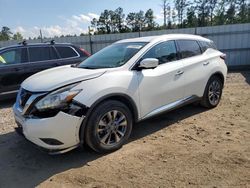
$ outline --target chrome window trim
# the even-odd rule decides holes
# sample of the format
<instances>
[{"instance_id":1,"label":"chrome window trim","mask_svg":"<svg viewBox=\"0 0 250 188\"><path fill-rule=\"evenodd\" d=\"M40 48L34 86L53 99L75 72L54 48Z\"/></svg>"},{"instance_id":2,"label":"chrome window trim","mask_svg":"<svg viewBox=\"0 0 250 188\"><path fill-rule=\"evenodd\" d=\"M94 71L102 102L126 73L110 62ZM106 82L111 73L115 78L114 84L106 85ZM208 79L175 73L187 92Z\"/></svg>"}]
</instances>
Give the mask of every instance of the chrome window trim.
<instances>
[{"instance_id":1,"label":"chrome window trim","mask_svg":"<svg viewBox=\"0 0 250 188\"><path fill-rule=\"evenodd\" d=\"M58 45L58 47L67 47L72 49L77 55L72 57L67 58L63 58L59 57L58 59L54 59L38 61L34 61L22 62L14 64L7 64L3 66L0 66L0 68L3 67L8 67L20 65L27 65L39 63L48 62L64 60L69 60L77 58L81 57L80 56L80 55L72 46L68 46ZM44 46L40 45L42 46L27 46L17 47L13 47L8 49L4 49L4 50L0 52L1 53L5 52L9 50L14 50L22 48L27 48L28 52L28 59L30 59L29 54L29 48L38 48L47 47L49 46ZM56 46L52 46L55 48L56 52L56 53L60 55L56 48Z\"/></svg>"},{"instance_id":2,"label":"chrome window trim","mask_svg":"<svg viewBox=\"0 0 250 188\"><path fill-rule=\"evenodd\" d=\"M190 39L177 39L175 40L176 44L177 48L178 46L177 50L178 48L178 53L180 53L180 57L181 55L180 48L180 44L179 46L178 41L192 41L196 42L200 50L200 54L197 54L193 56L182 58L181 56L180 59L178 60L181 60L195 57L203 55L203 52L202 51L199 43L198 40Z\"/></svg>"},{"instance_id":3,"label":"chrome window trim","mask_svg":"<svg viewBox=\"0 0 250 188\"><path fill-rule=\"evenodd\" d=\"M23 46L19 47L12 47L5 49L1 50L0 54L9 50L14 50L23 48L27 48L27 46Z\"/></svg>"},{"instance_id":4,"label":"chrome window trim","mask_svg":"<svg viewBox=\"0 0 250 188\"><path fill-rule=\"evenodd\" d=\"M68 47L74 50L77 55L77 56L66 58L62 58L60 57L57 59L44 60L40 61L32 61L21 63L18 64L29 64L36 63L49 62L54 61L67 60L77 58L81 57L80 56L80 55L73 47L69 46L59 46L62 47ZM39 47L44 47L44 46L34 46L34 48ZM58 54L59 52L55 49ZM27 48L31 48L28 46L27 46ZM56 48L55 45L54 48ZM45 46L45 48L46 47L48 46ZM29 49L28 50L29 53Z\"/></svg>"},{"instance_id":5,"label":"chrome window trim","mask_svg":"<svg viewBox=\"0 0 250 188\"><path fill-rule=\"evenodd\" d=\"M177 53L181 53L179 52L179 48L177 42L179 40L187 40L196 41L199 47L199 44L197 40L185 39L179 38L177 39L171 39L163 40L159 41L154 44L139 56L140 57L136 59L136 60L129 68L130 71L133 70L133 69L135 66L144 55L150 50L157 45L164 42L170 41L174 41L175 43ZM174 62L179 61L185 59L201 56L203 55L202 51L201 53L194 56L184 58L180 58L179 56L179 59L172 62ZM166 64L164 62L163 64L159 64L159 66ZM204 40L199 40L202 41ZM170 63L169 61L168 63Z\"/></svg>"},{"instance_id":6,"label":"chrome window trim","mask_svg":"<svg viewBox=\"0 0 250 188\"><path fill-rule=\"evenodd\" d=\"M154 44L139 56L136 60L129 68L129 70L133 70L133 69L142 57L150 50L157 45L163 42L169 41L167 40L165 41L158 41L158 42ZM143 49L142 47L141 51ZM137 54L139 52L138 50ZM148 44L150 44L149 42Z\"/></svg>"},{"instance_id":7,"label":"chrome window trim","mask_svg":"<svg viewBox=\"0 0 250 188\"><path fill-rule=\"evenodd\" d=\"M133 64L134 65L130 66L129 70L133 70L133 69L142 57L150 50L156 46L162 43L172 41L175 43L176 52L179 53L176 42L176 39L170 39L166 40L163 40L159 41L149 48L142 54L141 55ZM182 59L178 59L176 60L160 64L157 66L166 65L164 64L175 62L180 60Z\"/></svg>"}]
</instances>

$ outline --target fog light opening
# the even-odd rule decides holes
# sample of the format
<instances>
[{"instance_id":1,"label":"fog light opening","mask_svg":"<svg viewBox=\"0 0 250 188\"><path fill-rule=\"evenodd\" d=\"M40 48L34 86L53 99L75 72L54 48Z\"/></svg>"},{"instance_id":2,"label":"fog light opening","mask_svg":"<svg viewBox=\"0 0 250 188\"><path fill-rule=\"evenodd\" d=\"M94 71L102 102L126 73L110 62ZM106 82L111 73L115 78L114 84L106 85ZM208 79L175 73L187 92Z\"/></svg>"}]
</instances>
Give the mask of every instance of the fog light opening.
<instances>
[{"instance_id":1,"label":"fog light opening","mask_svg":"<svg viewBox=\"0 0 250 188\"><path fill-rule=\"evenodd\" d=\"M59 145L63 145L63 143L58 140L50 138L40 138L40 140L41 140L45 143L49 145L54 145L58 146Z\"/></svg>"}]
</instances>

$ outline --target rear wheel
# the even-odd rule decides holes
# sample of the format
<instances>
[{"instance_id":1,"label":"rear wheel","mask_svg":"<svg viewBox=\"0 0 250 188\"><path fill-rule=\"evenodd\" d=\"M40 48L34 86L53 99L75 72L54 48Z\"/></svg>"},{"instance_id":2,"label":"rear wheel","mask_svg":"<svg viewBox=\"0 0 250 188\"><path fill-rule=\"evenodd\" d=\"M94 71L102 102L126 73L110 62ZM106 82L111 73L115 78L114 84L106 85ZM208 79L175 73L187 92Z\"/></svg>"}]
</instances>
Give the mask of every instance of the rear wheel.
<instances>
[{"instance_id":1,"label":"rear wheel","mask_svg":"<svg viewBox=\"0 0 250 188\"><path fill-rule=\"evenodd\" d=\"M201 103L201 105L205 107L210 108L216 107L219 103L221 98L223 86L222 80L217 76L212 76L209 80L206 87Z\"/></svg>"},{"instance_id":2,"label":"rear wheel","mask_svg":"<svg viewBox=\"0 0 250 188\"><path fill-rule=\"evenodd\" d=\"M86 126L85 139L86 143L94 150L101 153L105 153L114 151L122 147L122 146L128 139L130 135L132 128L132 116L130 111L126 105L118 101L111 100L102 103L94 109L90 116Z\"/></svg>"}]
</instances>

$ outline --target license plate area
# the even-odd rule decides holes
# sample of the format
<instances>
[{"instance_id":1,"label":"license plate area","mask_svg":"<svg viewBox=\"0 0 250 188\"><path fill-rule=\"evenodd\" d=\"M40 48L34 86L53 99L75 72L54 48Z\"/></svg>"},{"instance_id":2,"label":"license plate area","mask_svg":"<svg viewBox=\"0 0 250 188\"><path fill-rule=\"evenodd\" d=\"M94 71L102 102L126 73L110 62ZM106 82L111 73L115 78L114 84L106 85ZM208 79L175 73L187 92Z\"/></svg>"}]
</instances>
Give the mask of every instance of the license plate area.
<instances>
[{"instance_id":1,"label":"license plate area","mask_svg":"<svg viewBox=\"0 0 250 188\"><path fill-rule=\"evenodd\" d=\"M23 135L23 127L24 121L25 119L17 112L15 112L15 121L17 125L17 127L15 128L18 134L19 133Z\"/></svg>"},{"instance_id":2,"label":"license plate area","mask_svg":"<svg viewBox=\"0 0 250 188\"><path fill-rule=\"evenodd\" d=\"M17 127L15 129L18 134L23 135L24 135L23 132L23 128L21 124L17 121L16 120Z\"/></svg>"}]
</instances>

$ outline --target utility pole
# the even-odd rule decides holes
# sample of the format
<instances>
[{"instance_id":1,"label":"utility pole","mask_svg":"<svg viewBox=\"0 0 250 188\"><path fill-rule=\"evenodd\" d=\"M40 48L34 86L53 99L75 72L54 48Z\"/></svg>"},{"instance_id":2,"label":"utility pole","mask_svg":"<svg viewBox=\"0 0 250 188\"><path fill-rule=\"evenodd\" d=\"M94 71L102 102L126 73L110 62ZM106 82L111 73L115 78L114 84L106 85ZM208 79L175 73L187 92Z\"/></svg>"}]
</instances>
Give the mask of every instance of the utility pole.
<instances>
[{"instance_id":1,"label":"utility pole","mask_svg":"<svg viewBox=\"0 0 250 188\"><path fill-rule=\"evenodd\" d=\"M139 32L139 37L141 37L141 25L140 23Z\"/></svg>"},{"instance_id":2,"label":"utility pole","mask_svg":"<svg viewBox=\"0 0 250 188\"><path fill-rule=\"evenodd\" d=\"M40 38L42 44L43 42L42 32L40 28Z\"/></svg>"},{"instance_id":3,"label":"utility pole","mask_svg":"<svg viewBox=\"0 0 250 188\"><path fill-rule=\"evenodd\" d=\"M88 31L89 36L90 50L91 54L93 54L93 50L92 45L93 41L92 43L91 32L92 31L89 25L88 27L89 33Z\"/></svg>"}]
</instances>

